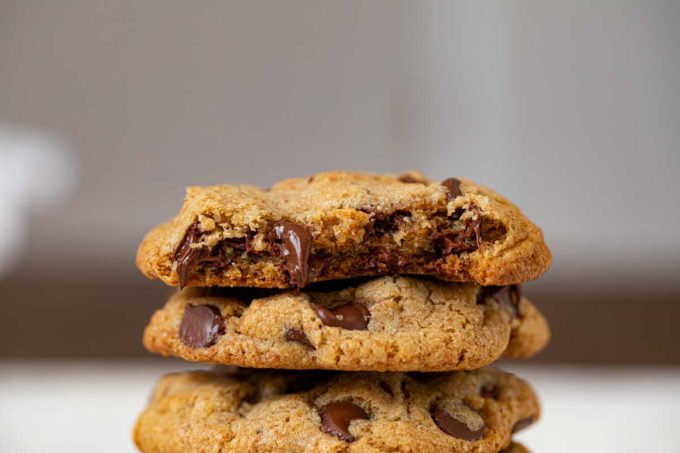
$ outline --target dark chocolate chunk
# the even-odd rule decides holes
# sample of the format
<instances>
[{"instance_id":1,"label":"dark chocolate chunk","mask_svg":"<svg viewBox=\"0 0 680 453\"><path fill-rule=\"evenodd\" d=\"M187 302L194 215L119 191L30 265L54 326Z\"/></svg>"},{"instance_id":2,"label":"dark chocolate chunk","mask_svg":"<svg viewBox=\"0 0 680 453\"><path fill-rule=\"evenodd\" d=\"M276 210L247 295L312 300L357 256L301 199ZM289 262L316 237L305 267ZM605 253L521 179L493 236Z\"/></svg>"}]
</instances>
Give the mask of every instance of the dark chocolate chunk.
<instances>
[{"instance_id":1,"label":"dark chocolate chunk","mask_svg":"<svg viewBox=\"0 0 680 453\"><path fill-rule=\"evenodd\" d=\"M500 395L500 390L496 385L492 384L488 384L481 387L480 391L480 395L484 398L488 398L496 400L498 400L498 399Z\"/></svg>"},{"instance_id":2,"label":"dark chocolate chunk","mask_svg":"<svg viewBox=\"0 0 680 453\"><path fill-rule=\"evenodd\" d=\"M242 237L238 238L227 238L222 240L222 244L237 250L241 251L245 251L249 249L248 241L246 237Z\"/></svg>"},{"instance_id":3,"label":"dark chocolate chunk","mask_svg":"<svg viewBox=\"0 0 680 453\"><path fill-rule=\"evenodd\" d=\"M291 284L301 288L307 285L310 279L309 259L312 241L311 236L304 226L286 221L282 221L275 224L274 231L277 239L282 241L282 254L285 259L286 267L288 271Z\"/></svg>"},{"instance_id":4,"label":"dark chocolate chunk","mask_svg":"<svg viewBox=\"0 0 680 453\"><path fill-rule=\"evenodd\" d=\"M369 419L369 414L356 404L346 401L330 403L321 410L321 419L322 423L321 430L324 432L337 437L347 442L352 442L356 440L354 436L350 434L348 430L350 422L357 419Z\"/></svg>"},{"instance_id":5,"label":"dark chocolate chunk","mask_svg":"<svg viewBox=\"0 0 680 453\"><path fill-rule=\"evenodd\" d=\"M411 212L406 210L397 210L389 214L377 213L371 213L370 221L369 234L379 235L389 234L393 233L399 229L404 222L406 218L411 217Z\"/></svg>"},{"instance_id":6,"label":"dark chocolate chunk","mask_svg":"<svg viewBox=\"0 0 680 453\"><path fill-rule=\"evenodd\" d=\"M342 328L352 330L367 330L370 319L370 313L364 305L356 303L348 303L334 308L333 309L318 305L315 308L317 315L324 325Z\"/></svg>"},{"instance_id":7,"label":"dark chocolate chunk","mask_svg":"<svg viewBox=\"0 0 680 453\"><path fill-rule=\"evenodd\" d=\"M190 269L194 265L197 250L191 248L191 244L197 241L200 235L198 222L194 222L186 231L174 253L173 259L176 264L176 270L178 277L179 285L180 289L184 287L187 281L188 273Z\"/></svg>"},{"instance_id":8,"label":"dark chocolate chunk","mask_svg":"<svg viewBox=\"0 0 680 453\"><path fill-rule=\"evenodd\" d=\"M445 256L467 252L472 252L481 247L481 232L480 228L482 217L475 205L469 208L477 213L476 219L467 219L464 224L460 225L459 214L454 213L454 219L457 215L459 217L452 221L448 226L433 234L431 238L436 248L441 256Z\"/></svg>"},{"instance_id":9,"label":"dark chocolate chunk","mask_svg":"<svg viewBox=\"0 0 680 453\"><path fill-rule=\"evenodd\" d=\"M475 245L476 245L475 250L481 247L481 235L480 231L481 217L476 218L478 219L468 222L468 223L465 228L471 228L474 235L474 239Z\"/></svg>"},{"instance_id":10,"label":"dark chocolate chunk","mask_svg":"<svg viewBox=\"0 0 680 453\"><path fill-rule=\"evenodd\" d=\"M222 268L227 266L231 261L224 253L223 248L216 248L212 250L206 247L194 248L190 246L199 241L201 234L197 220L187 230L183 238L174 253L173 259L176 264L176 269L180 289L186 286L188 280L189 274L194 267L200 264L206 264L215 268ZM246 248L246 238L236 238L227 240L227 245L237 249Z\"/></svg>"},{"instance_id":11,"label":"dark chocolate chunk","mask_svg":"<svg viewBox=\"0 0 680 453\"><path fill-rule=\"evenodd\" d=\"M426 182L413 176L409 174L405 174L398 176L398 180L403 183L410 183L408 184L414 183L426 185Z\"/></svg>"},{"instance_id":12,"label":"dark chocolate chunk","mask_svg":"<svg viewBox=\"0 0 680 453\"><path fill-rule=\"evenodd\" d=\"M499 304L507 306L511 308L515 316L519 316L519 306L521 299L521 286L517 284L512 285L500 286L486 286L481 288L477 296L477 303L479 304L484 303L487 298L492 298L498 302Z\"/></svg>"},{"instance_id":13,"label":"dark chocolate chunk","mask_svg":"<svg viewBox=\"0 0 680 453\"><path fill-rule=\"evenodd\" d=\"M513 426L512 431L513 434L527 427L536 421L534 416L530 416L523 419L521 419Z\"/></svg>"},{"instance_id":14,"label":"dark chocolate chunk","mask_svg":"<svg viewBox=\"0 0 680 453\"><path fill-rule=\"evenodd\" d=\"M480 246L481 242L479 231L479 226L477 221L469 221L461 230L447 230L435 233L432 237L435 246L442 256L447 256L453 254L457 254L476 251Z\"/></svg>"},{"instance_id":15,"label":"dark chocolate chunk","mask_svg":"<svg viewBox=\"0 0 680 453\"><path fill-rule=\"evenodd\" d=\"M309 265L309 271L310 275L309 280L313 280L322 275L327 268L331 261L330 257L326 256L310 256Z\"/></svg>"},{"instance_id":16,"label":"dark chocolate chunk","mask_svg":"<svg viewBox=\"0 0 680 453\"><path fill-rule=\"evenodd\" d=\"M315 349L315 348L309 339L304 331L299 329L294 328L290 328L285 331L284 337L287 341L291 341L296 342L310 349Z\"/></svg>"},{"instance_id":17,"label":"dark chocolate chunk","mask_svg":"<svg viewBox=\"0 0 680 453\"><path fill-rule=\"evenodd\" d=\"M454 199L462 194L460 187L461 181L455 178L449 178L441 182L441 185L447 189L447 198L449 201Z\"/></svg>"},{"instance_id":18,"label":"dark chocolate chunk","mask_svg":"<svg viewBox=\"0 0 680 453\"><path fill-rule=\"evenodd\" d=\"M179 329L179 337L182 342L187 345L194 348L203 348L211 346L217 341L218 336L225 332L225 325L218 307L211 305L190 305L186 306L182 320Z\"/></svg>"},{"instance_id":19,"label":"dark chocolate chunk","mask_svg":"<svg viewBox=\"0 0 680 453\"><path fill-rule=\"evenodd\" d=\"M464 423L458 420L443 408L437 407L432 412L432 417L437 426L446 433L457 438L469 441L473 441L481 439L485 433L485 426L483 426L477 430L472 430Z\"/></svg>"}]
</instances>

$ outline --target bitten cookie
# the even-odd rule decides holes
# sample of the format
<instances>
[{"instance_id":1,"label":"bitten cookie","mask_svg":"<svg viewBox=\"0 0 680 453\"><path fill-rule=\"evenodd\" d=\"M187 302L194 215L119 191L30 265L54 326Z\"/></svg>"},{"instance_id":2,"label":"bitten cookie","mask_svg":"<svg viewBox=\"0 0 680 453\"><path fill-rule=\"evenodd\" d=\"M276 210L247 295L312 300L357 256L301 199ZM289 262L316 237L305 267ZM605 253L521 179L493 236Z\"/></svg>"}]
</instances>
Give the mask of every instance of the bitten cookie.
<instances>
[{"instance_id":1,"label":"bitten cookie","mask_svg":"<svg viewBox=\"0 0 680 453\"><path fill-rule=\"evenodd\" d=\"M539 404L530 386L516 376L492 369L483 370L437 374L296 372L246 371L231 375L206 372L193 372L164 376L158 385L148 407L139 418L134 431L134 440L143 453L234 452L420 452L497 453L510 445L512 433L539 419Z\"/></svg>"},{"instance_id":2,"label":"bitten cookie","mask_svg":"<svg viewBox=\"0 0 680 453\"><path fill-rule=\"evenodd\" d=\"M484 285L508 285L536 278L548 268L552 259L540 229L522 215L518 208L494 192L464 179L450 178L441 182L431 182L418 173L395 176L345 172L327 172L309 178L285 180L266 190L251 186L224 185L188 188L184 204L177 217L151 231L139 246L137 264L144 274L176 286L223 286L301 288L312 282L392 273L426 275L449 281L474 282Z\"/></svg>"},{"instance_id":3,"label":"bitten cookie","mask_svg":"<svg viewBox=\"0 0 680 453\"><path fill-rule=\"evenodd\" d=\"M335 282L323 291L315 290L277 292L266 297L259 291L231 288L188 288L172 296L166 306L155 313L145 331L143 342L148 350L193 361L261 368L322 369L365 371L444 371L480 368L502 357L529 357L544 347L549 338L549 328L545 319L527 299L521 297L519 286L483 287L473 284L450 283L413 277L385 276L342 289L331 288L346 281Z\"/></svg>"}]
</instances>

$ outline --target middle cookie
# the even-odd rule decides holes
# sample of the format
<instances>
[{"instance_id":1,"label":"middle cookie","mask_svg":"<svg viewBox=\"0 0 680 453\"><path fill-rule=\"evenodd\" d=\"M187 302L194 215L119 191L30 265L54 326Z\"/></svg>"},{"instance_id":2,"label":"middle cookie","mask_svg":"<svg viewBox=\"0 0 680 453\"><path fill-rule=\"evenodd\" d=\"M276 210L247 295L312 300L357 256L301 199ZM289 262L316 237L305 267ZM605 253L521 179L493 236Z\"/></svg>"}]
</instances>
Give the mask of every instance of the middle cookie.
<instances>
[{"instance_id":1,"label":"middle cookie","mask_svg":"<svg viewBox=\"0 0 680 453\"><path fill-rule=\"evenodd\" d=\"M445 371L475 369L489 364L501 357L514 358L529 357L541 350L549 340L550 332L545 318L520 292L519 286L483 287L473 284L450 283L410 277L389 276L358 283L338 289L328 285L304 290L271 293L230 288L188 288L172 296L165 306L154 314L144 333L144 346L151 351L192 361L260 368L327 369L354 371Z\"/></svg>"}]
</instances>

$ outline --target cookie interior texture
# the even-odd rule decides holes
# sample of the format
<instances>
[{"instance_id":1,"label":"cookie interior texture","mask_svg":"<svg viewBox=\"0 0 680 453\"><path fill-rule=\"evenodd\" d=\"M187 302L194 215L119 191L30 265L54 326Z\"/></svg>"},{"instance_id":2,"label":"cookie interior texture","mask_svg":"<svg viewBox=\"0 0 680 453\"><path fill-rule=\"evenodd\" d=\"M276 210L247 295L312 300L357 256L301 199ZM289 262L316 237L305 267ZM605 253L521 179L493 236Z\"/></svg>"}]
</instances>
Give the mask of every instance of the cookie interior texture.
<instances>
[{"instance_id":1,"label":"cookie interior texture","mask_svg":"<svg viewBox=\"0 0 680 453\"><path fill-rule=\"evenodd\" d=\"M144 453L205 451L298 452L349 452L442 451L496 453L509 447L513 433L539 418L539 407L537 399L529 385L513 375L492 369L450 373L358 373L263 371L230 369L223 372L193 372L168 375L161 379L147 408L138 419L134 434L135 443Z\"/></svg>"},{"instance_id":2,"label":"cookie interior texture","mask_svg":"<svg viewBox=\"0 0 680 453\"><path fill-rule=\"evenodd\" d=\"M144 344L149 350L193 361L262 368L323 369L366 371L443 371L478 368L489 364L501 357L520 358L532 356L544 347L550 336L548 325L541 313L521 294L517 285L502 287L483 287L473 284L450 283L403 276L387 276L358 282L349 287L345 281L314 286L304 291L286 291L234 288L188 288L172 296L166 306L155 313L145 331Z\"/></svg>"},{"instance_id":3,"label":"cookie interior texture","mask_svg":"<svg viewBox=\"0 0 680 453\"><path fill-rule=\"evenodd\" d=\"M226 185L188 188L184 205L177 217L150 232L139 247L137 265L148 276L176 286L213 286L304 287L311 282L391 273L429 275L443 280L476 282L485 285L507 285L536 278L548 268L551 258L540 229L523 216L518 208L494 192L464 179L451 178L434 183L417 173L395 176L345 172L328 172L308 178L285 180L266 190L251 186Z\"/></svg>"}]
</instances>

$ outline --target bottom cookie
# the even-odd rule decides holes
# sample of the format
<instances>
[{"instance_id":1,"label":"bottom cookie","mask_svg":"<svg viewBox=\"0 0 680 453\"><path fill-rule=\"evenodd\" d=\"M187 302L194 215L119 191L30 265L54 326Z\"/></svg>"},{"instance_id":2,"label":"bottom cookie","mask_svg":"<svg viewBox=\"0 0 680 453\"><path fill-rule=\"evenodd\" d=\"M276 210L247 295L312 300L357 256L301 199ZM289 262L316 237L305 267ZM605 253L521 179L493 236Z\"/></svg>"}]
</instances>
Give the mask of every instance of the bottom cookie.
<instances>
[{"instance_id":1,"label":"bottom cookie","mask_svg":"<svg viewBox=\"0 0 680 453\"><path fill-rule=\"evenodd\" d=\"M161 379L147 408L138 419L134 434L135 443L143 453L206 452L431 452L447 451L454 452L497 453L501 451L516 453L523 452L510 444L512 434L534 422L539 417L539 406L536 396L527 383L511 374L491 368L473 371L444 373L371 373L301 372L238 369L225 372L199 371L167 375Z\"/></svg>"},{"instance_id":2,"label":"bottom cookie","mask_svg":"<svg viewBox=\"0 0 680 453\"><path fill-rule=\"evenodd\" d=\"M508 447L500 452L498 453L531 453L528 449L521 444L520 444L516 442L512 442Z\"/></svg>"}]
</instances>

